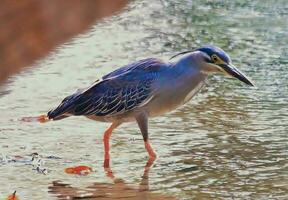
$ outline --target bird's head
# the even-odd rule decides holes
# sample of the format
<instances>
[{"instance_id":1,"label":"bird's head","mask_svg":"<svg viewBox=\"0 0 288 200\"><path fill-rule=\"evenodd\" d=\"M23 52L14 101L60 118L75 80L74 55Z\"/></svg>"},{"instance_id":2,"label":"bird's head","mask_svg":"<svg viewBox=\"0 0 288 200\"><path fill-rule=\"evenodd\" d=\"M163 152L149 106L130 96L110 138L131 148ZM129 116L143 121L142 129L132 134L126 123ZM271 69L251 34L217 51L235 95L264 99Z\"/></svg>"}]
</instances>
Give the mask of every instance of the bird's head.
<instances>
[{"instance_id":1,"label":"bird's head","mask_svg":"<svg viewBox=\"0 0 288 200\"><path fill-rule=\"evenodd\" d=\"M197 49L193 51L188 51L175 55L177 56L181 54L185 54L190 52L194 52L194 55L199 62L198 63L201 68L200 70L204 73L208 74L221 73L236 78L241 81L251 86L255 86L254 85L249 79L246 75L239 70L233 65L229 56L225 51L218 47L210 45L208 45Z\"/></svg>"}]
</instances>

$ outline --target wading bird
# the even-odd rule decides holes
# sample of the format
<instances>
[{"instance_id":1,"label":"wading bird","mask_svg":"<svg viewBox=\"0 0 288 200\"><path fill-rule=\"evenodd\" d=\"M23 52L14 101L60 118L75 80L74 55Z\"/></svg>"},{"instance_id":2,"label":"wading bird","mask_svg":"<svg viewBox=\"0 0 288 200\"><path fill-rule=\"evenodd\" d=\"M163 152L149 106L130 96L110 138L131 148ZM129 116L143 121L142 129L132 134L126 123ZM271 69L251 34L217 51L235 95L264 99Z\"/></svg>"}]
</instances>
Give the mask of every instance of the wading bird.
<instances>
[{"instance_id":1,"label":"wading bird","mask_svg":"<svg viewBox=\"0 0 288 200\"><path fill-rule=\"evenodd\" d=\"M169 112L186 103L201 89L209 75L220 73L234 77L247 84L253 87L253 83L231 63L230 57L221 49L217 47L209 45L190 51L180 53L174 56L167 63L157 59L153 58L144 59L122 67L104 76L88 88L79 91L65 98L60 105L43 116L40 120L44 121L53 120L58 120L72 116L84 116L93 120L112 123L110 127L105 131L103 138L105 152L104 159L109 161L109 139L113 130L121 124L127 122L136 121L142 134L147 152L152 159L157 157L149 142L148 129L148 119Z\"/></svg>"}]
</instances>

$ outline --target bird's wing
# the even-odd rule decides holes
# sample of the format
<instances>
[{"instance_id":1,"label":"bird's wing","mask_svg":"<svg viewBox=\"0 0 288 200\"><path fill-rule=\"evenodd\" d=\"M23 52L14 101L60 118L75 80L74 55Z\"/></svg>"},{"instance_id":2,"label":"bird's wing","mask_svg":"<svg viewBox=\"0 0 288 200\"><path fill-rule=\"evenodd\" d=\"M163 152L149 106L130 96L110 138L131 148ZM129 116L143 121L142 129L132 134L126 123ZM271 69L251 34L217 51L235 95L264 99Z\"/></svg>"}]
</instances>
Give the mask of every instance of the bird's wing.
<instances>
[{"instance_id":1,"label":"bird's wing","mask_svg":"<svg viewBox=\"0 0 288 200\"><path fill-rule=\"evenodd\" d=\"M160 72L165 68L165 64L161 61L156 59L145 59L120 68L103 77L102 80L96 83L81 94L73 104L73 108L69 112L74 115L86 115L107 116L111 116L120 114L142 106L149 102L153 97L155 93L155 89L153 88L153 84L158 77Z\"/></svg>"}]
</instances>

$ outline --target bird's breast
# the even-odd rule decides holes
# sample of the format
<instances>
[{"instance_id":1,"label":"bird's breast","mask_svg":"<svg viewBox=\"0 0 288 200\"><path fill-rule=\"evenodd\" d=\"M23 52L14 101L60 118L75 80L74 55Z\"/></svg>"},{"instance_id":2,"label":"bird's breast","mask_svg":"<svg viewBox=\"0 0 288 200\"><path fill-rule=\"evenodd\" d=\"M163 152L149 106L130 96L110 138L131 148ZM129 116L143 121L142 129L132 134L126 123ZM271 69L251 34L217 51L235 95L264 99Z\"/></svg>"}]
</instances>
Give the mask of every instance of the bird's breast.
<instances>
[{"instance_id":1,"label":"bird's breast","mask_svg":"<svg viewBox=\"0 0 288 200\"><path fill-rule=\"evenodd\" d=\"M207 77L200 74L199 75L190 77L188 76L182 78L182 77L173 80L170 79L166 86L161 88L159 92L147 106L149 109L150 116L154 117L155 116L161 115L171 111L188 102L203 86Z\"/></svg>"},{"instance_id":2,"label":"bird's breast","mask_svg":"<svg viewBox=\"0 0 288 200\"><path fill-rule=\"evenodd\" d=\"M185 97L183 101L183 105L184 104L191 100L191 99L195 94L199 92L199 91L204 85L204 81L201 82L200 82L193 88L191 88L191 89Z\"/></svg>"}]
</instances>

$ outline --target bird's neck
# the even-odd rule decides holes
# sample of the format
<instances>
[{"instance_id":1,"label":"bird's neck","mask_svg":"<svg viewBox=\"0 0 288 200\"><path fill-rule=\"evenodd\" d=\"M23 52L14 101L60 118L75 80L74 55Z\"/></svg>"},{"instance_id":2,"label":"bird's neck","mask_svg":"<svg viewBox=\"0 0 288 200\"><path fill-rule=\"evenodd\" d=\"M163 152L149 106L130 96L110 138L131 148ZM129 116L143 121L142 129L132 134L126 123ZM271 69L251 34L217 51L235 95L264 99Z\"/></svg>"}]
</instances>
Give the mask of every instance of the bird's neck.
<instances>
[{"instance_id":1,"label":"bird's neck","mask_svg":"<svg viewBox=\"0 0 288 200\"><path fill-rule=\"evenodd\" d=\"M203 63L197 59L197 54L191 53L189 55L185 55L181 57L178 59L174 60L170 63L172 74L175 78L179 76L184 79L186 78L189 79L194 79L192 80L199 79L196 77L199 77L201 79L206 79L208 76L208 74L202 72L204 71L200 70L202 69L202 65Z\"/></svg>"},{"instance_id":2,"label":"bird's neck","mask_svg":"<svg viewBox=\"0 0 288 200\"><path fill-rule=\"evenodd\" d=\"M172 69L170 75L171 87L176 88L176 90L182 91L183 95L187 95L188 96L184 98L186 103L186 100L191 98L203 85L208 77L208 74L202 72L201 69L201 64L199 60L195 54L191 53L191 54L184 56L183 56L177 60L174 60L174 62L171 62L171 67Z\"/></svg>"},{"instance_id":3,"label":"bird's neck","mask_svg":"<svg viewBox=\"0 0 288 200\"><path fill-rule=\"evenodd\" d=\"M185 63L181 62L182 63L171 63L171 67L169 71L169 73L165 79L169 79L170 84L171 83L170 87L182 90L183 89L188 91L191 90L198 85L203 83L208 78L208 74L203 73L197 68L191 67Z\"/></svg>"}]
</instances>

